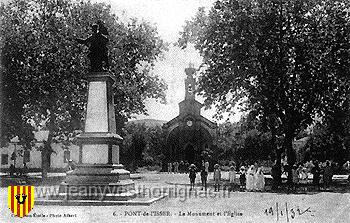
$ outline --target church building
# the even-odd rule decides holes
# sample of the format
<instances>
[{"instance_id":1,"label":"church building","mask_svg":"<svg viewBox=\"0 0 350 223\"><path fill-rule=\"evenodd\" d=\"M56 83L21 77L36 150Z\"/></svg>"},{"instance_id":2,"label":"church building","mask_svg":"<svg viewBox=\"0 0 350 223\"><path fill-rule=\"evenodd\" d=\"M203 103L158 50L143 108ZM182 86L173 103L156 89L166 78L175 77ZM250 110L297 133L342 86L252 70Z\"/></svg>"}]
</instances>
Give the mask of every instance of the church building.
<instances>
[{"instance_id":1,"label":"church building","mask_svg":"<svg viewBox=\"0 0 350 223\"><path fill-rule=\"evenodd\" d=\"M185 69L185 72L187 76L185 80L185 99L179 103L179 115L163 125L163 128L166 133L166 149L164 154L170 162L179 161L183 160L192 163L200 164L201 160L201 152L207 148L211 148L217 144L217 124L202 116L200 112L203 105L195 99L195 80L193 76L196 71L190 64L190 67Z\"/></svg>"}]
</instances>

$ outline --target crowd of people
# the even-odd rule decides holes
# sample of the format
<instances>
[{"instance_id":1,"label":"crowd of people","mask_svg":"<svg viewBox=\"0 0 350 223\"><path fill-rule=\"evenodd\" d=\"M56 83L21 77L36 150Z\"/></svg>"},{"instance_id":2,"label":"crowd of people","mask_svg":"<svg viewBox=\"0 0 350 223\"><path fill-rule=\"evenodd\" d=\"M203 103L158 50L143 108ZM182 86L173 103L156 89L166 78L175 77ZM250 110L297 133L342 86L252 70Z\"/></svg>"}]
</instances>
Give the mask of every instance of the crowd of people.
<instances>
[{"instance_id":1,"label":"crowd of people","mask_svg":"<svg viewBox=\"0 0 350 223\"><path fill-rule=\"evenodd\" d=\"M250 166L247 172L245 166L241 167L239 172L237 174L235 166L230 166L228 174L228 185L225 184L225 188L226 188L230 191L234 191L238 186L240 191L263 191L265 188L265 179L263 171L261 166L259 166L255 163L255 164ZM190 190L193 190L195 186L196 173L200 171L201 186L201 190L207 189L207 184L209 172L209 161L203 161L201 167L199 168L194 164L189 165L188 171L190 182ZM224 186L222 176L222 172L221 168L219 164L215 164L213 172L213 184L215 192L220 191L220 187Z\"/></svg>"},{"instance_id":2,"label":"crowd of people","mask_svg":"<svg viewBox=\"0 0 350 223\"><path fill-rule=\"evenodd\" d=\"M308 161L304 163L299 163L292 166L289 172L290 167L285 163L281 172L283 174L288 178L288 174L291 172L292 176L292 184L288 186L294 190L295 190L300 186L304 186L310 184L309 179L312 175L312 185L319 189L320 189L321 181L324 189L329 189L332 182L333 175L340 170L346 171L344 172L348 174L350 173L350 162L348 161L341 167L336 163L328 160L324 162L319 162L316 160L314 161ZM272 168L272 177L277 178L276 174L277 172L273 169L277 167L275 164Z\"/></svg>"},{"instance_id":3,"label":"crowd of people","mask_svg":"<svg viewBox=\"0 0 350 223\"><path fill-rule=\"evenodd\" d=\"M259 167L256 163L255 165L251 165L248 169L246 173L246 190L249 191L263 191L265 188L265 179L262 167Z\"/></svg>"},{"instance_id":4,"label":"crowd of people","mask_svg":"<svg viewBox=\"0 0 350 223\"><path fill-rule=\"evenodd\" d=\"M219 191L221 186L225 186L229 191L233 191L239 187L239 191L265 191L265 179L263 166L256 163L253 165L240 167L239 172L236 172L236 166L230 166L228 174L228 184L223 182L221 170L222 169L219 164L215 164L212 178L214 191ZM336 166L336 164L329 161L323 162L313 161L308 161L303 164L301 163L293 165L290 171L288 165L283 165L280 174L287 178L289 173L292 173L292 184L288 184L288 189L291 188L295 190L300 186L305 185L314 185L320 188L320 181L322 180L324 189L328 189L330 187ZM188 170L182 171L189 174L190 184L190 190L194 189L197 172L200 172L201 185L201 189L207 189L209 172L209 161L203 161L199 169L195 164L188 165ZM348 160L341 169L350 171L350 162ZM271 172L273 179L276 178L275 171L276 165L273 166ZM176 163L174 169L174 173L178 173ZM309 181L309 177L311 178L312 175L312 184ZM171 173L169 168L169 173Z\"/></svg>"},{"instance_id":5,"label":"crowd of people","mask_svg":"<svg viewBox=\"0 0 350 223\"><path fill-rule=\"evenodd\" d=\"M173 162L168 162L167 165L167 172L168 174L175 173L173 174L181 173L179 174L189 173L190 168L191 166L188 161L175 161ZM209 162L204 162L203 160L203 164L202 164L207 172L209 172Z\"/></svg>"},{"instance_id":6,"label":"crowd of people","mask_svg":"<svg viewBox=\"0 0 350 223\"><path fill-rule=\"evenodd\" d=\"M15 167L14 164L11 164L9 168L9 175L12 176L22 176L27 177L28 169L27 164L26 166L26 162L25 164L24 162L22 167Z\"/></svg>"},{"instance_id":7,"label":"crowd of people","mask_svg":"<svg viewBox=\"0 0 350 223\"><path fill-rule=\"evenodd\" d=\"M167 170L168 174L173 173L187 173L189 171L190 163L189 165L188 161L179 161L181 162L176 161L172 163L172 162L167 163Z\"/></svg>"}]
</instances>

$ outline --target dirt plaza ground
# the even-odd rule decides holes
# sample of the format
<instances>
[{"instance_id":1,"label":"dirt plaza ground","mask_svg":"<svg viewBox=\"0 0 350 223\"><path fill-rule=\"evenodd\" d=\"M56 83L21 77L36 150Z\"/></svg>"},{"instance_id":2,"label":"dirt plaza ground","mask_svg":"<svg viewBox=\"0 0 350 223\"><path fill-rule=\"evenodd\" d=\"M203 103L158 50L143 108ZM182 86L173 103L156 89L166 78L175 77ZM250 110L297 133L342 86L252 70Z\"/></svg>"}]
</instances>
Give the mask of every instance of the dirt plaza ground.
<instances>
[{"instance_id":1,"label":"dirt plaza ground","mask_svg":"<svg viewBox=\"0 0 350 223\"><path fill-rule=\"evenodd\" d=\"M350 216L350 195L347 191L325 192L310 191L305 193L294 194L265 192L229 192L225 189L215 193L211 186L206 192L200 188L198 176L196 181L197 185L195 190L189 191L188 176L184 174L150 173L141 173L135 183L136 190L141 189L150 196L156 197L163 193L167 193L168 197L160 200L148 206L48 206L34 205L33 210L25 217L20 219L9 210L7 202L7 187L0 188L0 193L2 202L0 208L0 222L158 222L237 222L320 222L324 223L333 222L349 222ZM45 186L36 189L49 188Z\"/></svg>"}]
</instances>

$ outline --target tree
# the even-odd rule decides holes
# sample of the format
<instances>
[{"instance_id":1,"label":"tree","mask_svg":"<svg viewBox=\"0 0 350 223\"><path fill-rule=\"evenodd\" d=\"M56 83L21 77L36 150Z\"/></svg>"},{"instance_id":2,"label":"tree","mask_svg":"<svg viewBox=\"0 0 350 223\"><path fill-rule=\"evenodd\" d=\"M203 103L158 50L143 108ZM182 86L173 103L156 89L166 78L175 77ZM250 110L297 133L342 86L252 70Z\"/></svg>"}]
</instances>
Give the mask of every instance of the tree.
<instances>
[{"instance_id":1,"label":"tree","mask_svg":"<svg viewBox=\"0 0 350 223\"><path fill-rule=\"evenodd\" d=\"M220 156L228 159L235 160L236 163L251 163L257 160L267 160L272 157L274 157L271 141L271 132L264 132L262 125L255 115L257 115L255 111L251 111L246 115L242 116L241 120L239 122L235 123L226 122L219 125L218 128L218 146L225 151Z\"/></svg>"},{"instance_id":2,"label":"tree","mask_svg":"<svg viewBox=\"0 0 350 223\"><path fill-rule=\"evenodd\" d=\"M251 164L255 161L259 161L268 160L271 158L273 149L271 149L272 146L270 142L271 142L271 135L272 134L259 132L257 129L246 131L242 137L243 139L243 145L236 150L235 152L235 156L240 158L242 162L243 161L247 161Z\"/></svg>"},{"instance_id":3,"label":"tree","mask_svg":"<svg viewBox=\"0 0 350 223\"><path fill-rule=\"evenodd\" d=\"M283 147L287 152L289 166L294 163L292 141L299 131L312 123L315 116L321 117L326 116L328 112L343 103L349 90L349 66L350 60L349 49L350 45L349 26L349 2L344 0L336 1L327 0L323 1L313 0L303 1L299 0L287 1L282 0L278 1L274 0L265 1L255 0L221 0L215 2L209 13L205 13L204 9L200 9L192 21L187 22L179 42L182 47L186 47L188 42L193 42L203 58L204 68L199 83L199 88L206 99L206 103L218 102L217 107L222 111L229 110L242 99L246 99L247 108L258 111L261 120L265 123L272 135L272 141L275 146L278 163L282 151L278 149L276 141L278 136L283 137Z\"/></svg>"},{"instance_id":4,"label":"tree","mask_svg":"<svg viewBox=\"0 0 350 223\"><path fill-rule=\"evenodd\" d=\"M147 126L143 123L137 123L129 122L126 126L122 135L124 139L123 144L122 150L124 162L122 163L126 163L133 164L128 167L134 170L139 166L150 165L157 165L161 166L164 159L163 148L165 148L165 135L161 126Z\"/></svg>"},{"instance_id":5,"label":"tree","mask_svg":"<svg viewBox=\"0 0 350 223\"><path fill-rule=\"evenodd\" d=\"M350 139L349 135L350 129L350 117L349 119L350 111L349 102L350 101L346 100L343 105L336 109L327 117L320 121L314 125L308 141L306 146L308 158L313 158L321 161L332 160L339 163L340 165L344 164L348 160L350 160Z\"/></svg>"},{"instance_id":6,"label":"tree","mask_svg":"<svg viewBox=\"0 0 350 223\"><path fill-rule=\"evenodd\" d=\"M118 118L128 117L133 113L147 113L143 102L147 98L157 98L161 100L165 98L164 92L165 86L164 82L151 73L155 60L159 59L164 49L166 49L164 42L160 39L155 28L145 21L139 22L134 18L129 24L121 23L116 15L112 14L110 6L102 3L80 2L65 0L14 0L6 5L2 4L0 8L1 22L1 63L3 67L5 100L4 113L9 117L5 121L7 128L2 132L6 136L19 135L21 141L29 141L22 137L21 131L26 131L26 135L30 135L32 129L23 127L29 122L37 128L49 130L48 138L42 148L43 164L43 177L45 177L49 166L52 151L51 144L56 136L68 134L82 128L84 110L86 105L87 83L83 78L88 69L87 48L79 45L73 40L77 37L86 37L89 33L89 27L99 19L104 21L109 33L110 70L118 82L113 87L115 98L115 110Z\"/></svg>"},{"instance_id":7,"label":"tree","mask_svg":"<svg viewBox=\"0 0 350 223\"><path fill-rule=\"evenodd\" d=\"M241 122L235 123L231 123L227 121L218 125L217 135L218 139L218 147L220 147L224 152L226 151L230 151L235 150L244 143L242 143L241 132Z\"/></svg>"}]
</instances>

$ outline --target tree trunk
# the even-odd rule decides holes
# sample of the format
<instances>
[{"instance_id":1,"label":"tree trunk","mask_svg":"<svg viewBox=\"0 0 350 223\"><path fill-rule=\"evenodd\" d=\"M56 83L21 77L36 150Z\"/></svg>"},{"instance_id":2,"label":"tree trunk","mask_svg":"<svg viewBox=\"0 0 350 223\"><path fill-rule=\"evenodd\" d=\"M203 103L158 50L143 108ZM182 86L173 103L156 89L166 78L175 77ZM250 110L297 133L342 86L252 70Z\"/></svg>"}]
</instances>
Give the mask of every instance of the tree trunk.
<instances>
[{"instance_id":1,"label":"tree trunk","mask_svg":"<svg viewBox=\"0 0 350 223\"><path fill-rule=\"evenodd\" d=\"M284 141L284 148L287 154L288 174L288 176L287 181L288 185L292 185L292 168L295 162L295 154L293 148L293 140L294 136L293 131L288 131L288 133L286 133Z\"/></svg>"},{"instance_id":2,"label":"tree trunk","mask_svg":"<svg viewBox=\"0 0 350 223\"><path fill-rule=\"evenodd\" d=\"M53 137L54 136L55 126L55 119L56 117L54 113L52 112L50 115L50 120L48 124L48 128L49 132L48 137L44 145L44 148L42 152L42 179L43 181L47 179L47 175L50 170L51 156L51 155L53 151L51 146Z\"/></svg>"},{"instance_id":3,"label":"tree trunk","mask_svg":"<svg viewBox=\"0 0 350 223\"><path fill-rule=\"evenodd\" d=\"M46 149L47 145L46 147L47 142L45 140L44 145L44 147L42 152L41 153L42 163L41 168L42 166L42 179L44 182L47 178L48 169L47 166L47 154Z\"/></svg>"},{"instance_id":4,"label":"tree trunk","mask_svg":"<svg viewBox=\"0 0 350 223\"><path fill-rule=\"evenodd\" d=\"M4 147L6 146L5 141L4 133L3 129L5 122L4 124L4 119L3 114L4 110L3 105L4 107L4 100L3 85L4 81L3 83L4 77L3 79L4 71L1 71L0 76L0 109L0 127L1 125L0 132L0 147Z\"/></svg>"},{"instance_id":5,"label":"tree trunk","mask_svg":"<svg viewBox=\"0 0 350 223\"><path fill-rule=\"evenodd\" d=\"M276 179L276 183L279 187L282 183L282 179L281 178L282 172L281 168L282 169L281 161L281 157L282 151L276 143L275 147L276 151L276 158L277 174L278 178Z\"/></svg>"},{"instance_id":6,"label":"tree trunk","mask_svg":"<svg viewBox=\"0 0 350 223\"><path fill-rule=\"evenodd\" d=\"M281 166L281 150L278 145L276 139L276 130L274 126L271 126L272 139L271 137L272 144L275 150L276 156L276 174L273 179L273 185L274 189L278 189L276 188L281 185L282 181L281 180L281 173L282 175Z\"/></svg>"}]
</instances>

